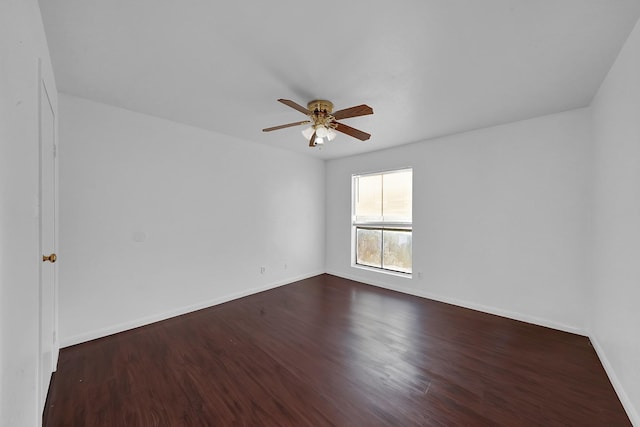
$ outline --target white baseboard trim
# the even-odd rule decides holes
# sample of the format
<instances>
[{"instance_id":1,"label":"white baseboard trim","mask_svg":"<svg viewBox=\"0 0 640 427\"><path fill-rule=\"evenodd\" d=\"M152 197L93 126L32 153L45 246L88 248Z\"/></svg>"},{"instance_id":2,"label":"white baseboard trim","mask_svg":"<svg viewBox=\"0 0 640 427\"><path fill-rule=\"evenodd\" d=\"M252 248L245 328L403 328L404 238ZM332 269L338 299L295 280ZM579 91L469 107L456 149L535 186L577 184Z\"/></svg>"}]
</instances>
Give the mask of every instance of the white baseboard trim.
<instances>
[{"instance_id":1,"label":"white baseboard trim","mask_svg":"<svg viewBox=\"0 0 640 427\"><path fill-rule=\"evenodd\" d=\"M640 427L640 415L634 406L631 400L626 393L604 351L598 340L591 333L588 336L604 368L606 373L626 412L633 426Z\"/></svg>"},{"instance_id":2,"label":"white baseboard trim","mask_svg":"<svg viewBox=\"0 0 640 427\"><path fill-rule=\"evenodd\" d=\"M353 276L339 272L327 271L327 274L329 274L367 284L407 294L437 301L494 315L562 331L583 336L588 336L585 330L572 326L533 316L467 301L404 287L378 281L373 281L360 277Z\"/></svg>"},{"instance_id":3,"label":"white baseboard trim","mask_svg":"<svg viewBox=\"0 0 640 427\"><path fill-rule=\"evenodd\" d=\"M247 296L275 288L301 280L323 274L325 272L321 271L307 274L278 281L232 294L186 306L149 316L107 327L68 337L62 337L60 343L63 348L100 338L110 335L150 324L217 305Z\"/></svg>"}]
</instances>

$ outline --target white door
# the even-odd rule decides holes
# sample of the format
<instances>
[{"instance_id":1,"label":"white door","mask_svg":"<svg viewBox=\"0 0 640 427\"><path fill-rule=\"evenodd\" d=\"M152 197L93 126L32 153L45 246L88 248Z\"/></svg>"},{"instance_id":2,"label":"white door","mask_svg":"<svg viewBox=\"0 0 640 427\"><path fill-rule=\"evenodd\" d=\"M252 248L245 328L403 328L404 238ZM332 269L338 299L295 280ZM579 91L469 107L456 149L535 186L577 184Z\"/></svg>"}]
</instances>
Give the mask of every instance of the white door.
<instances>
[{"instance_id":1,"label":"white door","mask_svg":"<svg viewBox=\"0 0 640 427\"><path fill-rule=\"evenodd\" d=\"M55 370L55 365L57 361L57 346L55 333L56 325L56 277L55 273L56 249L55 223L56 201L55 120L54 111L44 81L40 78L39 96L40 124L40 201L40 248L42 256L39 287L40 301L40 355L39 378L39 401L41 412L44 408L52 372Z\"/></svg>"}]
</instances>

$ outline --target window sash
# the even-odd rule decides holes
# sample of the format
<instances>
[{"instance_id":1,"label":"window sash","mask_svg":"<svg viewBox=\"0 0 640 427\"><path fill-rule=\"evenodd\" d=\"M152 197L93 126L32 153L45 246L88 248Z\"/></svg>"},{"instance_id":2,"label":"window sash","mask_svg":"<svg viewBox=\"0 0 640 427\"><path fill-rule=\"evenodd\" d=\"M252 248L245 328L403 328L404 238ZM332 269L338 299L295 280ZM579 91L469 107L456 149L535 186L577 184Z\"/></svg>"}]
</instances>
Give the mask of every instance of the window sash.
<instances>
[{"instance_id":1,"label":"window sash","mask_svg":"<svg viewBox=\"0 0 640 427\"><path fill-rule=\"evenodd\" d=\"M352 197L352 219L354 223L394 223L399 222L412 223L412 202L413 172L411 168L402 169L375 173L356 175L352 177L353 192Z\"/></svg>"},{"instance_id":2,"label":"window sash","mask_svg":"<svg viewBox=\"0 0 640 427\"><path fill-rule=\"evenodd\" d=\"M409 245L409 262L403 267L402 257L396 257L392 255L398 252L389 253L390 257L387 259L387 241L385 238L387 233L406 233L412 241L412 228L389 228L365 226L366 227L355 227L355 231L354 260L356 265L397 273L408 274L412 274L412 242ZM361 231L378 231L379 235L371 235L368 241L359 239ZM373 247L371 237L373 238L374 245ZM362 242L362 255L360 252Z\"/></svg>"}]
</instances>

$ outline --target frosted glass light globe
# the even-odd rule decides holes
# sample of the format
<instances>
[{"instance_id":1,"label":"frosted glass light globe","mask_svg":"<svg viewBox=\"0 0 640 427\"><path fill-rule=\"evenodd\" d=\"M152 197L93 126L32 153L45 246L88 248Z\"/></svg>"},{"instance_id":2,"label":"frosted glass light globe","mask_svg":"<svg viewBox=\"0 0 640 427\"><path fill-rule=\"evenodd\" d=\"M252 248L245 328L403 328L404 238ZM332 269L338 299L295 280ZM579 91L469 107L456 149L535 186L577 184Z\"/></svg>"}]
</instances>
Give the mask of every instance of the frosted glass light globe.
<instances>
[{"instance_id":1,"label":"frosted glass light globe","mask_svg":"<svg viewBox=\"0 0 640 427\"><path fill-rule=\"evenodd\" d=\"M316 129L316 135L321 138L323 138L327 136L327 128L323 126L318 126Z\"/></svg>"},{"instance_id":2,"label":"frosted glass light globe","mask_svg":"<svg viewBox=\"0 0 640 427\"><path fill-rule=\"evenodd\" d=\"M309 140L315 131L313 127L309 126L309 127L303 130L302 133L302 134L305 138L305 139Z\"/></svg>"}]
</instances>

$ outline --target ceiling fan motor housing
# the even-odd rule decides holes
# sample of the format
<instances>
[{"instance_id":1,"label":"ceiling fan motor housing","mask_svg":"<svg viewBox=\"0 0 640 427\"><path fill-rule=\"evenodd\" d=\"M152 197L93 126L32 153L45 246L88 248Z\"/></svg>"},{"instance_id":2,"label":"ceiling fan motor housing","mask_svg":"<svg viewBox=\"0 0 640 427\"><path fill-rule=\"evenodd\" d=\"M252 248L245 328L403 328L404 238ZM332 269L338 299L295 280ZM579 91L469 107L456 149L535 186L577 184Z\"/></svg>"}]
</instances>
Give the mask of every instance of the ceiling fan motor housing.
<instances>
[{"instance_id":1,"label":"ceiling fan motor housing","mask_svg":"<svg viewBox=\"0 0 640 427\"><path fill-rule=\"evenodd\" d=\"M307 107L309 111L315 114L320 113L331 114L333 110L333 105L330 101L324 100L315 100L308 103Z\"/></svg>"},{"instance_id":2,"label":"ceiling fan motor housing","mask_svg":"<svg viewBox=\"0 0 640 427\"><path fill-rule=\"evenodd\" d=\"M330 101L324 100L315 100L308 103L307 107L310 113L309 116L313 121L312 127L316 129L323 127L328 128L335 129L337 125L334 118L331 114L333 110L333 105Z\"/></svg>"}]
</instances>

